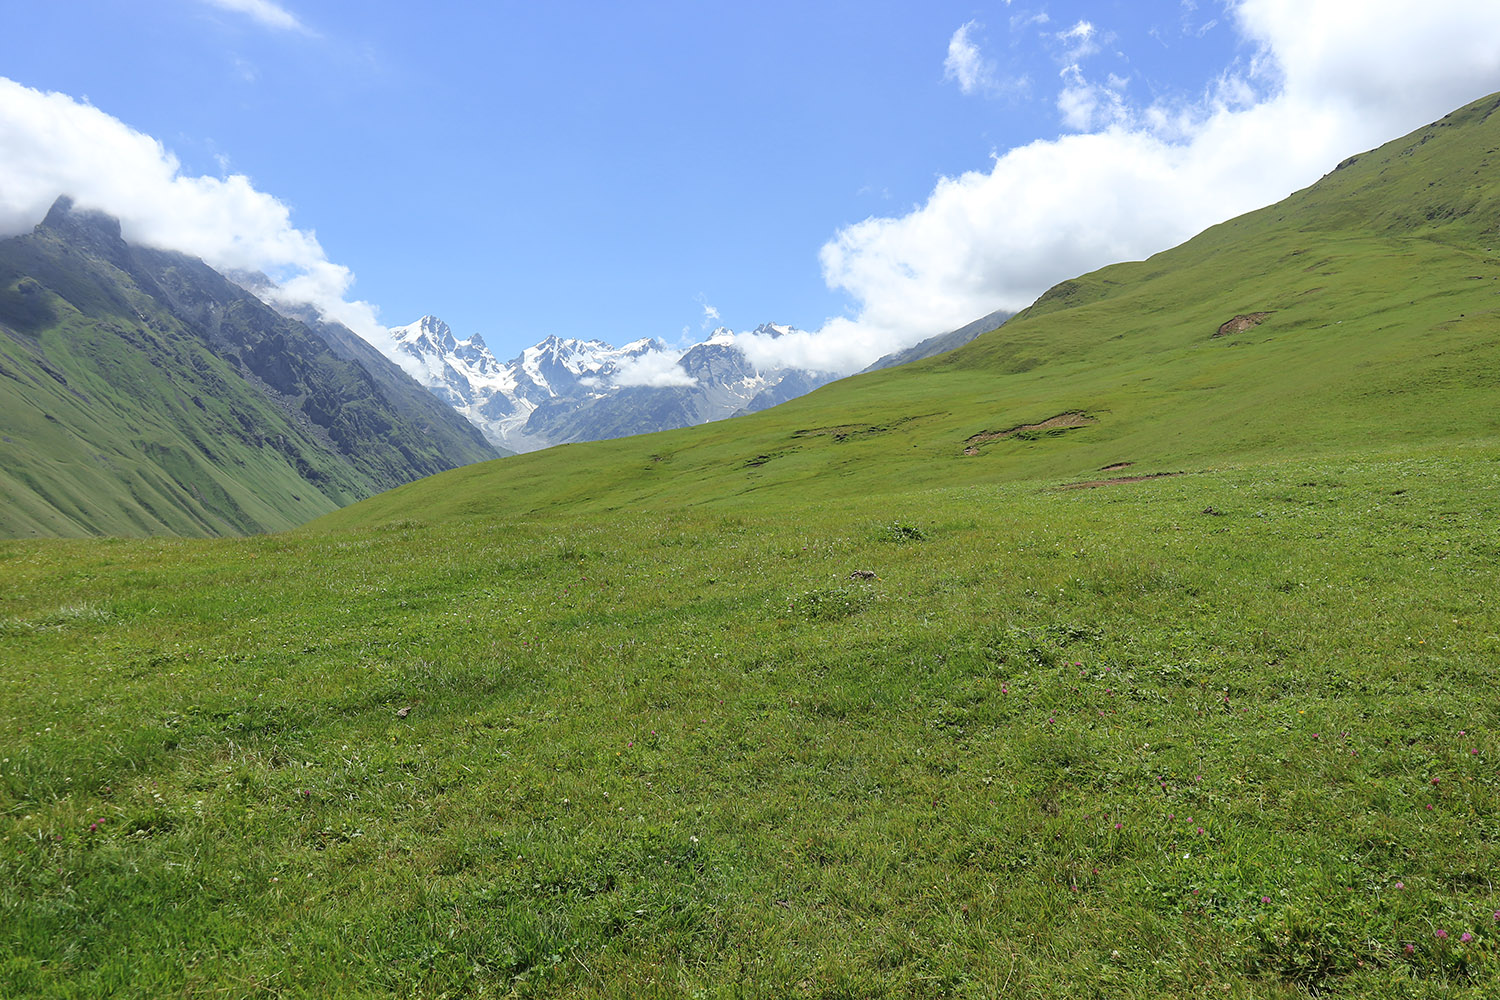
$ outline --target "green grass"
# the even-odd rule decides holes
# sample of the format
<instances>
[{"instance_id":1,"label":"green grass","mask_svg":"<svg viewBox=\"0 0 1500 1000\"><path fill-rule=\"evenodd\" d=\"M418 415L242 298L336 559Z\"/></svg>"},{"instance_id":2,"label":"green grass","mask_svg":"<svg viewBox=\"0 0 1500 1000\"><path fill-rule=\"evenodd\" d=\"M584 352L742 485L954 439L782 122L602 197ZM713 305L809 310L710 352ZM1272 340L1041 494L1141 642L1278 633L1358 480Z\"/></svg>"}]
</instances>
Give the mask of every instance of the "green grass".
<instances>
[{"instance_id":1,"label":"green grass","mask_svg":"<svg viewBox=\"0 0 1500 1000\"><path fill-rule=\"evenodd\" d=\"M1500 982L1500 611L1500 443L1493 201L1481 170L1500 141L1492 98L1339 170L1321 185L1158 257L1065 282L1004 328L948 356L839 383L764 414L690 430L505 459L404 486L282 535L239 540L0 542L0 981L17 996L1266 997L1493 997ZM1251 311L1270 313L1260 327L1214 339L1220 323Z\"/></svg>"},{"instance_id":2,"label":"green grass","mask_svg":"<svg viewBox=\"0 0 1500 1000\"><path fill-rule=\"evenodd\" d=\"M1258 465L1074 492L1018 483L906 493L899 503L817 501L778 510L388 524L344 533L213 542L7 543L0 550L0 723L9 735L0 774L0 972L18 995L383 995L898 996L1101 995L1490 995L1499 976L1500 712L1491 698L1500 652L1495 524L1500 515L1500 441L1463 447Z\"/></svg>"}]
</instances>

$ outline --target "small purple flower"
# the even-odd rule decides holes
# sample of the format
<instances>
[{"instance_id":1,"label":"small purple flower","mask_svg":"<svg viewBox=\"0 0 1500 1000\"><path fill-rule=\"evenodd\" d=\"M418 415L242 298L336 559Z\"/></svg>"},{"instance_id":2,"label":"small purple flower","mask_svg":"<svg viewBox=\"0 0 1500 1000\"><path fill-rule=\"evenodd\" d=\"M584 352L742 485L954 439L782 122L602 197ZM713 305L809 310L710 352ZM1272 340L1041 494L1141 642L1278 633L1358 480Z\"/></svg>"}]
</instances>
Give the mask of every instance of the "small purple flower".
<instances>
[{"instance_id":1,"label":"small purple flower","mask_svg":"<svg viewBox=\"0 0 1500 1000\"><path fill-rule=\"evenodd\" d=\"M1437 929L1435 936L1440 939L1446 939L1448 936L1448 932L1443 929Z\"/></svg>"},{"instance_id":2,"label":"small purple flower","mask_svg":"<svg viewBox=\"0 0 1500 1000\"><path fill-rule=\"evenodd\" d=\"M1262 904L1269 904L1271 901L1271 897L1267 896L1263 896L1261 899Z\"/></svg>"},{"instance_id":3,"label":"small purple flower","mask_svg":"<svg viewBox=\"0 0 1500 1000\"><path fill-rule=\"evenodd\" d=\"M1404 950L1406 954L1413 954L1415 951L1415 947L1413 943L1408 943L1404 946Z\"/></svg>"},{"instance_id":4,"label":"small purple flower","mask_svg":"<svg viewBox=\"0 0 1500 1000\"><path fill-rule=\"evenodd\" d=\"M1461 935L1460 940L1462 942L1467 943L1473 940L1473 935L1469 932L1466 931Z\"/></svg>"},{"instance_id":5,"label":"small purple flower","mask_svg":"<svg viewBox=\"0 0 1500 1000\"><path fill-rule=\"evenodd\" d=\"M1397 881L1393 887L1397 890L1405 890L1404 882Z\"/></svg>"}]
</instances>

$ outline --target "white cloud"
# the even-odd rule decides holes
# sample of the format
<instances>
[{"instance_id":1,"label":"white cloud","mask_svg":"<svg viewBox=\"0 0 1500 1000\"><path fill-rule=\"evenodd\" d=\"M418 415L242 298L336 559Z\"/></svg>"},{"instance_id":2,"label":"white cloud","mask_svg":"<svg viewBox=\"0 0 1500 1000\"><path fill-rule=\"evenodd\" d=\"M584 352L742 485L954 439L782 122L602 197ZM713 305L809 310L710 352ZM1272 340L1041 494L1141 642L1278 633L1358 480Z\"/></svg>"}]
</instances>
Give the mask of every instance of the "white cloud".
<instances>
[{"instance_id":1,"label":"white cloud","mask_svg":"<svg viewBox=\"0 0 1500 1000\"><path fill-rule=\"evenodd\" d=\"M831 320L805 339L785 338L784 351L846 371L997 309L1021 309L1058 281L1119 261L1142 258L1181 242L1210 225L1268 204L1314 181L1347 155L1372 148L1500 87L1500 5L1488 0L1340 0L1238 0L1227 5L1231 26L1257 52L1210 83L1203 98L1137 107L1126 101L1124 80L1091 84L1075 66L1060 79L1059 112L1065 124L1087 130L996 154L990 167L940 179L925 203L904 216L867 219L837 231L820 252L826 282L854 298L856 315Z\"/></svg>"},{"instance_id":2,"label":"white cloud","mask_svg":"<svg viewBox=\"0 0 1500 1000\"><path fill-rule=\"evenodd\" d=\"M1034 12L1025 11L1014 15L1010 18L1010 27L1013 33L1029 27L1043 25L1050 23L1050 18L1046 11Z\"/></svg>"},{"instance_id":3,"label":"white cloud","mask_svg":"<svg viewBox=\"0 0 1500 1000\"><path fill-rule=\"evenodd\" d=\"M877 329L859 326L847 318L830 320L817 332L792 330L775 337L753 333L737 333L733 340L760 371L770 371L786 366L821 372L847 373L867 367L870 362L903 346L899 339Z\"/></svg>"},{"instance_id":4,"label":"white cloud","mask_svg":"<svg viewBox=\"0 0 1500 1000\"><path fill-rule=\"evenodd\" d=\"M1087 131L1108 125L1128 122L1130 115L1124 92L1129 80L1110 74L1103 85L1087 79L1077 63L1064 67L1060 74L1064 84L1057 100L1057 107L1065 127L1073 131Z\"/></svg>"},{"instance_id":5,"label":"white cloud","mask_svg":"<svg viewBox=\"0 0 1500 1000\"><path fill-rule=\"evenodd\" d=\"M625 361L611 379L620 387L642 386L655 387L692 386L697 384L696 380L679 366L680 352L652 351Z\"/></svg>"},{"instance_id":6,"label":"white cloud","mask_svg":"<svg viewBox=\"0 0 1500 1000\"><path fill-rule=\"evenodd\" d=\"M984 27L975 21L969 21L958 28L951 37L944 63L944 79L954 81L964 95L976 95L993 98L1016 95L1025 92L1030 86L1030 79L1024 74L1012 77L1001 74L994 60L985 58L974 35Z\"/></svg>"},{"instance_id":7,"label":"white cloud","mask_svg":"<svg viewBox=\"0 0 1500 1000\"><path fill-rule=\"evenodd\" d=\"M970 37L972 31L980 26L974 21L969 21L958 28L950 38L947 55L944 63L945 79L955 80L963 94L983 93L997 87L994 62L985 60L978 46Z\"/></svg>"},{"instance_id":8,"label":"white cloud","mask_svg":"<svg viewBox=\"0 0 1500 1000\"><path fill-rule=\"evenodd\" d=\"M312 34L310 30L293 14L272 0L202 0L200 1L222 9L245 14L265 26L273 29L294 31L306 34Z\"/></svg>"},{"instance_id":9,"label":"white cloud","mask_svg":"<svg viewBox=\"0 0 1500 1000\"><path fill-rule=\"evenodd\" d=\"M1069 62L1076 63L1099 51L1099 44L1097 38L1097 30L1091 22L1080 20L1072 28L1056 34L1056 38L1069 46L1066 57Z\"/></svg>"},{"instance_id":10,"label":"white cloud","mask_svg":"<svg viewBox=\"0 0 1500 1000\"><path fill-rule=\"evenodd\" d=\"M391 342L371 305L346 299L354 278L349 269L328 260L314 233L293 226L287 205L258 189L242 173L219 177L185 175L178 160L157 141L96 108L62 94L40 92L0 76L0 217L0 236L20 235L39 223L58 196L69 194L81 208L99 209L119 218L125 238L133 243L181 251L199 257L218 270L262 271L280 285L276 295L288 302L309 304L389 353Z\"/></svg>"},{"instance_id":11,"label":"white cloud","mask_svg":"<svg viewBox=\"0 0 1500 1000\"><path fill-rule=\"evenodd\" d=\"M706 323L717 323L721 317L718 309L710 304L704 302L702 306L703 312L703 318Z\"/></svg>"}]
</instances>

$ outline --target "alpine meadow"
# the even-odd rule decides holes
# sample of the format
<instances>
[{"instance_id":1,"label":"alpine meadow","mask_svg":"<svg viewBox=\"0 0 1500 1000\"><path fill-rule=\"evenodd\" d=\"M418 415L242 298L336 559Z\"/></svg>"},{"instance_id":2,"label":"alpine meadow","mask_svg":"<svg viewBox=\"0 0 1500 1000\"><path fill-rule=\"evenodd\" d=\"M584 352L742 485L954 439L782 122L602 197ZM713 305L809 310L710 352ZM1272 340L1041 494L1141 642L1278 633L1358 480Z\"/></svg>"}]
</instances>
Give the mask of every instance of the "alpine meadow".
<instances>
[{"instance_id":1,"label":"alpine meadow","mask_svg":"<svg viewBox=\"0 0 1500 1000\"><path fill-rule=\"evenodd\" d=\"M1315 185L1143 261L1114 265L1061 283L1000 327L949 353L843 379L765 411L677 431L551 448L443 471L333 510L387 480L298 443L336 485L294 509L323 516L281 533L228 538L11 538L0 547L0 994L20 997L1494 997L1500 984L1500 265L1500 94L1339 165ZM0 302L52 294L15 266Z\"/></svg>"}]
</instances>

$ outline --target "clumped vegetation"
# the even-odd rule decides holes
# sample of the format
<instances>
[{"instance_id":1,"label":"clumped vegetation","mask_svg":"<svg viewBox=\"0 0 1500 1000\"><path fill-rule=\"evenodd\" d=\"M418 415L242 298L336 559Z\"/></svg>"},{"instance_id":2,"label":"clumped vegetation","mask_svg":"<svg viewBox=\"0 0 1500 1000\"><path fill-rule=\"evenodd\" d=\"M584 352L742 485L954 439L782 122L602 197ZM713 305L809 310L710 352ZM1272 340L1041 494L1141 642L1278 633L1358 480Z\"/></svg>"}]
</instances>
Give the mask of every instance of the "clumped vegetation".
<instances>
[{"instance_id":1,"label":"clumped vegetation","mask_svg":"<svg viewBox=\"0 0 1500 1000\"><path fill-rule=\"evenodd\" d=\"M0 542L0 981L20 997L103 995L810 997L1493 997L1500 982L1500 677L1500 448L1492 172L1495 97L1340 169L1321 185L1163 255L1070 281L1002 329L951 355L837 384L764 414L698 429L524 456L408 484L283 535L239 540ZM1057 434L1011 435L963 455L972 436L1071 413L1095 419ZM1225 321L1254 311L1265 322L1215 338Z\"/></svg>"}]
</instances>

